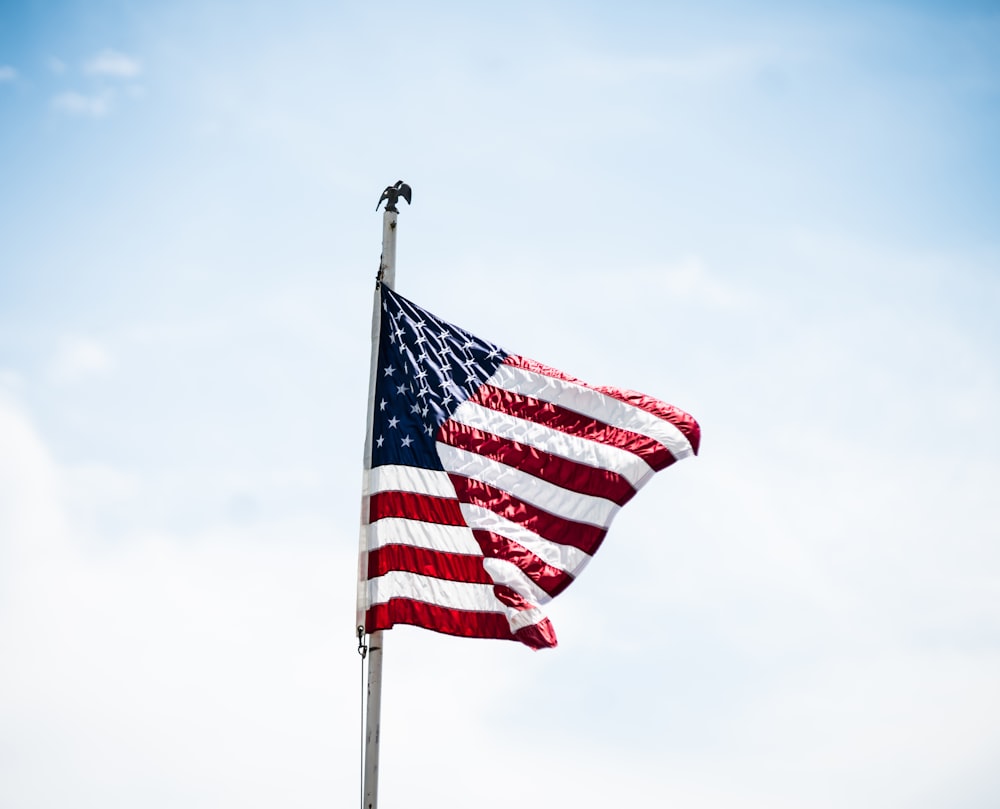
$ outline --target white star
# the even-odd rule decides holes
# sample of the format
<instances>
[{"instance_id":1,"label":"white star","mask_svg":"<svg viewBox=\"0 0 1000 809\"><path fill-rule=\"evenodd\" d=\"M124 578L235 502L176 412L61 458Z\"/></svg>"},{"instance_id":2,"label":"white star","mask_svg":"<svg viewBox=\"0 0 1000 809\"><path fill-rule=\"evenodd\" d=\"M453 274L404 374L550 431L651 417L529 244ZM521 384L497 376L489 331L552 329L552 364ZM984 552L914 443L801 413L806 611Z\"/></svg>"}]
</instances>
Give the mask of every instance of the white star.
<instances>
[{"instance_id":1,"label":"white star","mask_svg":"<svg viewBox=\"0 0 1000 809\"><path fill-rule=\"evenodd\" d=\"M394 366L391 365L384 369L385 376L391 377L394 374L395 370Z\"/></svg>"},{"instance_id":2,"label":"white star","mask_svg":"<svg viewBox=\"0 0 1000 809\"><path fill-rule=\"evenodd\" d=\"M430 390L428 388L424 387L423 386L418 393L418 397L424 397L430 394Z\"/></svg>"},{"instance_id":3,"label":"white star","mask_svg":"<svg viewBox=\"0 0 1000 809\"><path fill-rule=\"evenodd\" d=\"M469 350L474 347L475 347L475 343L471 340L467 340L463 346L464 351L465 350Z\"/></svg>"},{"instance_id":4,"label":"white star","mask_svg":"<svg viewBox=\"0 0 1000 809\"><path fill-rule=\"evenodd\" d=\"M433 436L433 428L431 425L427 424L424 428L427 435L429 436Z\"/></svg>"},{"instance_id":5,"label":"white star","mask_svg":"<svg viewBox=\"0 0 1000 809\"><path fill-rule=\"evenodd\" d=\"M382 447L384 442L384 438L380 435L376 440L376 446L380 448Z\"/></svg>"},{"instance_id":6,"label":"white star","mask_svg":"<svg viewBox=\"0 0 1000 809\"><path fill-rule=\"evenodd\" d=\"M449 339L450 335L449 331L445 330L443 330L438 335L439 339L444 340Z\"/></svg>"},{"instance_id":7,"label":"white star","mask_svg":"<svg viewBox=\"0 0 1000 809\"><path fill-rule=\"evenodd\" d=\"M396 428L400 420L396 417L394 416L389 420L388 425L391 428Z\"/></svg>"},{"instance_id":8,"label":"white star","mask_svg":"<svg viewBox=\"0 0 1000 809\"><path fill-rule=\"evenodd\" d=\"M422 379L427 376L427 371L424 369L420 369L416 375L415 376L416 379Z\"/></svg>"},{"instance_id":9,"label":"white star","mask_svg":"<svg viewBox=\"0 0 1000 809\"><path fill-rule=\"evenodd\" d=\"M425 406L421 412L422 417L426 418L428 415L429 411L429 407Z\"/></svg>"},{"instance_id":10,"label":"white star","mask_svg":"<svg viewBox=\"0 0 1000 809\"><path fill-rule=\"evenodd\" d=\"M380 411L384 411L387 405L387 401L384 399L382 399L379 404L379 407Z\"/></svg>"},{"instance_id":11,"label":"white star","mask_svg":"<svg viewBox=\"0 0 1000 809\"><path fill-rule=\"evenodd\" d=\"M403 438L401 443L403 447L408 448L413 441L412 437L407 436Z\"/></svg>"},{"instance_id":12,"label":"white star","mask_svg":"<svg viewBox=\"0 0 1000 809\"><path fill-rule=\"evenodd\" d=\"M491 359L499 356L499 350L495 347L493 347L487 356L487 359Z\"/></svg>"},{"instance_id":13,"label":"white star","mask_svg":"<svg viewBox=\"0 0 1000 809\"><path fill-rule=\"evenodd\" d=\"M417 358L418 362L422 361L426 361L428 358L427 354L424 352Z\"/></svg>"},{"instance_id":14,"label":"white star","mask_svg":"<svg viewBox=\"0 0 1000 809\"><path fill-rule=\"evenodd\" d=\"M415 345L418 345L426 341L426 336L419 334L416 339L415 341Z\"/></svg>"},{"instance_id":15,"label":"white star","mask_svg":"<svg viewBox=\"0 0 1000 809\"><path fill-rule=\"evenodd\" d=\"M395 334L397 338L401 341L405 335L404 331L401 327L396 329Z\"/></svg>"},{"instance_id":16,"label":"white star","mask_svg":"<svg viewBox=\"0 0 1000 809\"><path fill-rule=\"evenodd\" d=\"M449 404L453 401L453 397L449 394L443 399L442 404L442 406L446 408L447 408Z\"/></svg>"},{"instance_id":17,"label":"white star","mask_svg":"<svg viewBox=\"0 0 1000 809\"><path fill-rule=\"evenodd\" d=\"M426 325L425 321L421 320L414 324L414 329L417 330L421 329Z\"/></svg>"},{"instance_id":18,"label":"white star","mask_svg":"<svg viewBox=\"0 0 1000 809\"><path fill-rule=\"evenodd\" d=\"M408 387L406 383L404 383L398 386L397 387L397 393L401 395L405 393L408 389Z\"/></svg>"},{"instance_id":19,"label":"white star","mask_svg":"<svg viewBox=\"0 0 1000 809\"><path fill-rule=\"evenodd\" d=\"M419 413L421 409L419 404L415 403L414 403L411 408L411 413L415 414Z\"/></svg>"},{"instance_id":20,"label":"white star","mask_svg":"<svg viewBox=\"0 0 1000 809\"><path fill-rule=\"evenodd\" d=\"M440 370L441 374L446 374L452 370L452 366L447 363L441 367Z\"/></svg>"}]
</instances>

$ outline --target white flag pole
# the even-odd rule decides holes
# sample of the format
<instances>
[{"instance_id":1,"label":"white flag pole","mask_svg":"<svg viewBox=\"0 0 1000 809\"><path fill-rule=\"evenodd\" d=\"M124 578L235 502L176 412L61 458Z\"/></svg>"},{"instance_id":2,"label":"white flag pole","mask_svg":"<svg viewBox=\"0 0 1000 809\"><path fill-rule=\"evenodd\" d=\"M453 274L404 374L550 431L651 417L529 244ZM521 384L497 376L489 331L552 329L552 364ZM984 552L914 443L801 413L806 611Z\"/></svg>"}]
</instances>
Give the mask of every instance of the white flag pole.
<instances>
[{"instance_id":1,"label":"white flag pole","mask_svg":"<svg viewBox=\"0 0 1000 809\"><path fill-rule=\"evenodd\" d=\"M358 631L365 626L365 612L367 608L367 541L369 514L369 494L368 476L372 460L372 436L381 314L379 288L382 283L395 287L396 228L398 212L396 205L399 197L411 202L411 188L401 181L384 190L378 204L386 202L383 218L382 253L373 308L372 331L372 351L365 445L361 548L359 554ZM367 655L368 663L366 724L364 758L363 809L377 809L382 672L383 630L369 634Z\"/></svg>"}]
</instances>

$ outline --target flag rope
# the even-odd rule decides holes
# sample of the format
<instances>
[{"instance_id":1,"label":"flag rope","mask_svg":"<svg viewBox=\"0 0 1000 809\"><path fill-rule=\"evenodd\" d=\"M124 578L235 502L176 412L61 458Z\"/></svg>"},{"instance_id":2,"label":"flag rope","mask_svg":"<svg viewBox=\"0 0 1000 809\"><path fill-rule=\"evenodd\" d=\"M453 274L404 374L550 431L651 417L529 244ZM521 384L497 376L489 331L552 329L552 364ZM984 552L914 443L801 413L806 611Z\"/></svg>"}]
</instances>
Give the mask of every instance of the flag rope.
<instances>
[{"instance_id":1,"label":"flag rope","mask_svg":"<svg viewBox=\"0 0 1000 809\"><path fill-rule=\"evenodd\" d=\"M363 626L357 627L358 644L357 650L360 657L360 746L359 750L360 772L360 785L359 804L363 809L364 805L365 740L365 727L366 707L365 703L366 685L366 679L365 662L368 648L365 639L365 630Z\"/></svg>"}]
</instances>

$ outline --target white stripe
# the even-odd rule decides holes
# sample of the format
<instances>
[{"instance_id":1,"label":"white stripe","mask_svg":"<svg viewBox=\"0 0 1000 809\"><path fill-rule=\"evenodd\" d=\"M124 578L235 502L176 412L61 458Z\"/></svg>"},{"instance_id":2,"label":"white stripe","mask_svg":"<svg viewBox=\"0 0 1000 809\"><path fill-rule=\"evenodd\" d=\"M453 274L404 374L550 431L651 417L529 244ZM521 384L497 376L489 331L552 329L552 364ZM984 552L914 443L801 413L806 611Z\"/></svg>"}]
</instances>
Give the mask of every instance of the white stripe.
<instances>
[{"instance_id":1,"label":"white stripe","mask_svg":"<svg viewBox=\"0 0 1000 809\"><path fill-rule=\"evenodd\" d=\"M508 609L495 595L492 584L457 582L401 571L389 571L385 575L368 580L369 605L385 603L394 598L407 598L447 608L475 612L507 613Z\"/></svg>"},{"instance_id":2,"label":"white stripe","mask_svg":"<svg viewBox=\"0 0 1000 809\"><path fill-rule=\"evenodd\" d=\"M547 603L552 597L531 580L524 571L512 562L506 560L487 557L484 561L484 567L496 584L506 585L525 598L535 604Z\"/></svg>"},{"instance_id":3,"label":"white stripe","mask_svg":"<svg viewBox=\"0 0 1000 809\"><path fill-rule=\"evenodd\" d=\"M497 613L505 615L512 633L539 623L547 617L539 607L518 610L506 605L497 598L491 584L482 584L455 582L399 571L393 571L383 576L367 581L368 605L386 603L395 598L405 598L446 608L469 612L488 613Z\"/></svg>"},{"instance_id":4,"label":"white stripe","mask_svg":"<svg viewBox=\"0 0 1000 809\"><path fill-rule=\"evenodd\" d=\"M388 491L410 492L435 496L455 498L457 494L446 472L401 465L384 465L368 470L365 477L365 493L372 494Z\"/></svg>"},{"instance_id":5,"label":"white stripe","mask_svg":"<svg viewBox=\"0 0 1000 809\"><path fill-rule=\"evenodd\" d=\"M619 510L617 504L604 498L574 492L540 479L514 468L464 450L438 443L437 447L439 458L447 471L480 481L505 491L522 500L562 518L606 528Z\"/></svg>"},{"instance_id":6,"label":"white stripe","mask_svg":"<svg viewBox=\"0 0 1000 809\"><path fill-rule=\"evenodd\" d=\"M512 633L516 633L519 630L539 623L546 618L545 614L539 608L532 608L518 611L510 610L507 611L507 618Z\"/></svg>"},{"instance_id":7,"label":"white stripe","mask_svg":"<svg viewBox=\"0 0 1000 809\"><path fill-rule=\"evenodd\" d=\"M693 454L690 443L684 435L675 425L646 411L581 385L503 364L497 370L486 383L512 392L550 402L614 426L644 435L664 445L677 460Z\"/></svg>"},{"instance_id":8,"label":"white stripe","mask_svg":"<svg viewBox=\"0 0 1000 809\"><path fill-rule=\"evenodd\" d=\"M378 519L369 526L369 548L373 549L395 544L417 547L446 552L481 556L482 552L471 531L467 526L452 526L394 517Z\"/></svg>"},{"instance_id":9,"label":"white stripe","mask_svg":"<svg viewBox=\"0 0 1000 809\"><path fill-rule=\"evenodd\" d=\"M590 561L591 556L580 549L548 540L516 523L486 508L470 504L461 504L461 511L470 529L488 531L507 538L520 545L551 566L575 576Z\"/></svg>"},{"instance_id":10,"label":"white stripe","mask_svg":"<svg viewBox=\"0 0 1000 809\"><path fill-rule=\"evenodd\" d=\"M535 422L490 409L469 401L464 401L451 417L455 422L536 448L549 454L594 467L615 472L626 478L633 488L639 489L654 471L642 458L626 450L590 439L568 434Z\"/></svg>"}]
</instances>

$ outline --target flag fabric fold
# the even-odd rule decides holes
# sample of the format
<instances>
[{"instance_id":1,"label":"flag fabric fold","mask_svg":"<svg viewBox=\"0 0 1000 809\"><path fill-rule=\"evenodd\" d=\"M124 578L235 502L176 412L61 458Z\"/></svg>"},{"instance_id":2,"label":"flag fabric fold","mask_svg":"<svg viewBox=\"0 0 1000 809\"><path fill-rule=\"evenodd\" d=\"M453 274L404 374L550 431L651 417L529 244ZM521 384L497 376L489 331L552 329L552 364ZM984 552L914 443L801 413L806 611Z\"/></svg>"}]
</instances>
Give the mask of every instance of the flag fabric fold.
<instances>
[{"instance_id":1,"label":"flag fabric fold","mask_svg":"<svg viewBox=\"0 0 1000 809\"><path fill-rule=\"evenodd\" d=\"M403 622L453 635L516 640L537 649L556 645L555 631L540 607L572 583L600 546L615 515L656 472L698 451L701 430L692 416L665 402L628 390L593 386L504 349L436 317L382 284L379 288L371 427L364 473L357 618L369 633Z\"/></svg>"}]
</instances>

